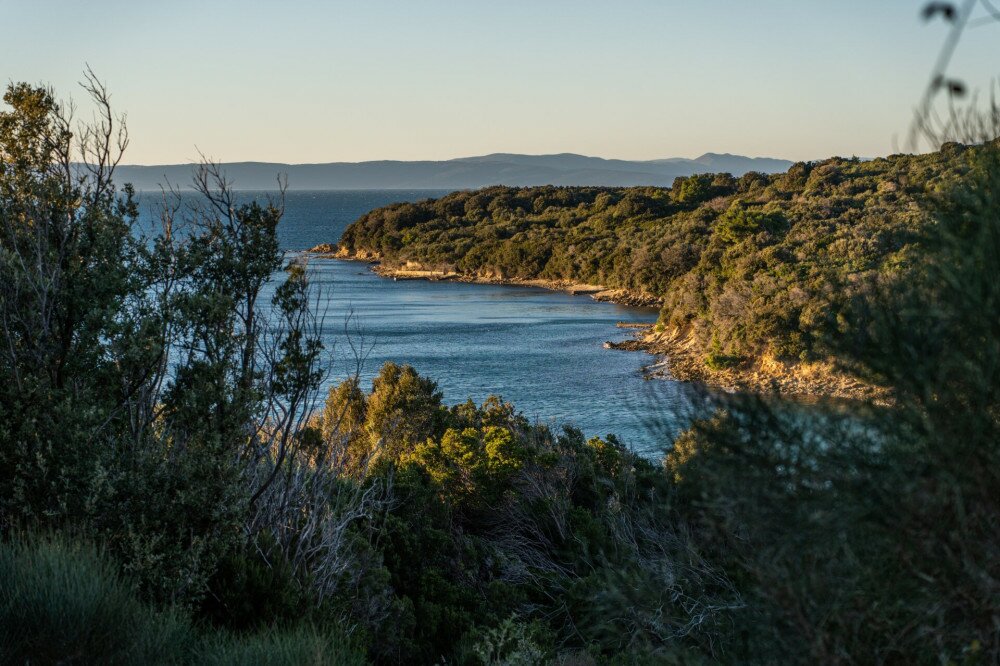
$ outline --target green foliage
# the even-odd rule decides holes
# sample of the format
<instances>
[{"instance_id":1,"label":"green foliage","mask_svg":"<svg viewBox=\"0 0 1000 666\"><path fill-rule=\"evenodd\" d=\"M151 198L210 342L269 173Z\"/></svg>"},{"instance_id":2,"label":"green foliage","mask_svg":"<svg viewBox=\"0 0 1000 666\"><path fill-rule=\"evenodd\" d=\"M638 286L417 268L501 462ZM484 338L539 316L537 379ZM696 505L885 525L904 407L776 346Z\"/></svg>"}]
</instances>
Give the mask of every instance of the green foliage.
<instances>
[{"instance_id":1,"label":"green foliage","mask_svg":"<svg viewBox=\"0 0 1000 666\"><path fill-rule=\"evenodd\" d=\"M391 457L396 456L429 437L440 432L441 422L441 394L432 380L420 377L411 366L399 366L391 362L385 364L373 382L372 391L365 405L365 428L370 437L376 435L380 440L380 453Z\"/></svg>"},{"instance_id":2,"label":"green foliage","mask_svg":"<svg viewBox=\"0 0 1000 666\"><path fill-rule=\"evenodd\" d=\"M305 269L287 265L264 327L258 296L283 266L276 239L279 204L235 204L209 165L198 175L205 203L177 236L168 209L162 234L138 238L131 190L112 186L106 126L84 135L99 164L73 169L74 136L49 90L12 84L0 116L0 579L0 655L5 663L555 663L994 663L998 660L1000 407L1000 160L995 146L950 146L932 155L795 164L785 175L701 175L679 180L673 188L493 188L372 211L345 231L345 247L477 274L578 280L615 286L665 303L659 327L685 327L701 342L707 365L719 371L763 350L803 359L829 354L862 378L892 387L893 405L846 410L715 395L706 406L718 409L675 440L661 467L616 440L533 423L498 397L446 407L435 382L408 366L386 363L366 392L355 377L331 390L321 413L310 409L322 373ZM89 90L106 110L107 93L91 78Z\"/></svg>"},{"instance_id":3,"label":"green foliage","mask_svg":"<svg viewBox=\"0 0 1000 666\"><path fill-rule=\"evenodd\" d=\"M259 475L263 452L273 450L279 468L298 439L292 432L321 376L315 363L322 348L309 326L307 273L291 265L269 305L273 319L261 320L258 301L262 288L283 265L275 231L282 212L276 202L236 204L220 173L205 164L195 180L205 200L179 225L167 207L160 232L145 238L135 226L137 211L131 188L116 189L112 176L119 157L114 141L118 129L104 88L90 75L85 85L104 119L75 135L51 91L23 84L9 85L0 121L0 335L5 341L0 355L0 529L71 528L101 544L139 586L142 596L167 606L195 609L207 598L220 599L209 587L226 580L219 568L245 562L240 581L268 577L254 569L258 532L274 527L258 517L254 504L278 474ZM280 400L285 421L270 418Z\"/></svg>"},{"instance_id":4,"label":"green foliage","mask_svg":"<svg viewBox=\"0 0 1000 666\"><path fill-rule=\"evenodd\" d=\"M130 189L117 198L104 182L69 182L60 171L71 150L72 135L51 91L22 84L9 86L3 99L12 109L0 112L0 307L3 311L5 350L0 359L0 432L10 444L0 449L0 524L27 518L73 515L77 518L92 498L94 477L101 474L103 448L92 446L92 437L115 413L116 395L102 389L116 380L123 391L133 390L132 376L156 349L142 349L146 322L134 311L146 285L138 266L143 250L129 232L137 210Z\"/></svg>"},{"instance_id":5,"label":"green foliage","mask_svg":"<svg viewBox=\"0 0 1000 666\"><path fill-rule=\"evenodd\" d=\"M426 398L435 391L410 368L388 364L373 382L371 394L359 393L351 380L331 390L331 401L350 396L350 413L367 414L389 394L395 404L415 405L416 419L430 424L422 441L393 439L395 420L365 421L364 436L354 442L363 457L380 456L374 474L393 478L394 504L368 531L373 546L380 551L395 599L387 622L375 631L374 656L387 662L424 663L448 654L470 660L478 649L483 659L492 660L535 654L536 646L555 656L555 643L567 650L589 650L603 660L641 648L653 654L672 652L680 636L698 631L688 627L695 611L703 628L718 620L713 609L682 603L677 586L695 586L722 599L728 592L723 585L703 585L697 559L685 550L684 537L672 529L668 480L653 464L631 452L613 437L586 439L572 428L559 435L530 422L496 397L479 406L469 402L449 408ZM609 594L608 582L628 588L640 583L649 595ZM524 637L521 622L531 625L531 641ZM512 624L512 613L522 618Z\"/></svg>"},{"instance_id":6,"label":"green foliage","mask_svg":"<svg viewBox=\"0 0 1000 666\"><path fill-rule=\"evenodd\" d=\"M118 190L112 177L126 138L110 109L106 90L89 74L85 86L100 111L96 125L74 133L50 90L12 83L3 99L10 108L0 111L0 338L0 528L73 527L101 542L139 584L143 595L166 604L195 608L210 594L209 584L222 562L235 560L262 529L254 505L279 475L257 473L271 449L279 467L289 461L288 449L300 441L293 432L322 376L316 362L322 349L309 320L308 278L302 266L289 265L269 305L271 320L261 318L260 290L284 265L275 232L282 213L278 202L236 204L223 176L211 164L203 165L194 181L204 200L180 221L168 205L159 230L145 238L136 226L137 209L130 186Z\"/></svg>"},{"instance_id":7,"label":"green foliage","mask_svg":"<svg viewBox=\"0 0 1000 666\"><path fill-rule=\"evenodd\" d=\"M292 568L270 537L264 537L258 543L255 551L235 550L220 561L208 585L213 593L202 601L197 614L213 625L240 632L259 630L276 622L289 622L310 616L314 611L306 588L296 577Z\"/></svg>"},{"instance_id":8,"label":"green foliage","mask_svg":"<svg viewBox=\"0 0 1000 666\"><path fill-rule=\"evenodd\" d=\"M679 203L690 205L697 205L705 202L711 198L714 193L713 185L713 174L697 174L689 177L676 179L671 190L672 197Z\"/></svg>"},{"instance_id":9,"label":"green foliage","mask_svg":"<svg viewBox=\"0 0 1000 666\"><path fill-rule=\"evenodd\" d=\"M0 659L5 663L58 664L120 664L125 665L164 664L305 664L326 665L367 663L345 634L333 627L319 631L307 625L288 630L268 629L247 635L224 632L196 632L189 618L175 610L157 611L139 599L136 586L120 574L115 562L90 544L59 535L28 537L0 545L0 631Z\"/></svg>"},{"instance_id":10,"label":"green foliage","mask_svg":"<svg viewBox=\"0 0 1000 666\"><path fill-rule=\"evenodd\" d=\"M728 356L751 356L765 352L791 360L828 357L827 336L867 278L911 271L915 252L928 225L928 196L963 177L977 148L915 156L900 155L867 161L838 158L794 165L787 174L699 175L677 179L672 188L494 187L474 192L457 192L436 200L383 208L368 213L347 228L340 242L348 251L376 252L388 267L414 261L427 267L487 277L569 280L626 290L634 299L662 305L661 324L692 333L707 355L714 336Z\"/></svg>"},{"instance_id":11,"label":"green foliage","mask_svg":"<svg viewBox=\"0 0 1000 666\"><path fill-rule=\"evenodd\" d=\"M186 663L185 656L194 638L185 619L172 612L155 612L138 600L134 586L123 579L114 563L93 547L62 537L50 536L0 544L0 658L3 663L29 663L48 664L71 663L101 664Z\"/></svg>"},{"instance_id":12,"label":"green foliage","mask_svg":"<svg viewBox=\"0 0 1000 666\"><path fill-rule=\"evenodd\" d=\"M274 630L260 633L248 637L240 636L222 636L209 640L197 655L197 663L207 666L241 666L247 664L266 666L358 666L368 663L344 636L318 632L305 626L289 631Z\"/></svg>"},{"instance_id":13,"label":"green foliage","mask_svg":"<svg viewBox=\"0 0 1000 666\"><path fill-rule=\"evenodd\" d=\"M928 206L934 218L913 272L870 276L844 314L844 329L828 342L858 374L892 386L896 400L892 408L827 412L739 398L726 400L726 409L701 422L677 441L665 462L677 484L679 507L693 519L698 542L710 561L728 572L747 602L746 612L735 612L729 650L741 661L771 662L795 655L821 664L864 660L879 663L994 663L1000 655L994 621L1000 611L997 525L1000 520L1000 420L1000 334L997 305L1000 298L1000 159L994 146L975 154L968 177L938 192Z\"/></svg>"},{"instance_id":14,"label":"green foliage","mask_svg":"<svg viewBox=\"0 0 1000 666\"><path fill-rule=\"evenodd\" d=\"M541 627L517 621L516 616L510 616L495 627L484 630L473 648L476 656L484 666L533 666L543 662L546 653L540 645L537 635Z\"/></svg>"},{"instance_id":15,"label":"green foliage","mask_svg":"<svg viewBox=\"0 0 1000 666\"><path fill-rule=\"evenodd\" d=\"M738 355L724 353L721 345L716 336L713 340L708 352L705 357L705 363L708 368L712 370L718 371L737 366L743 359Z\"/></svg>"},{"instance_id":16,"label":"green foliage","mask_svg":"<svg viewBox=\"0 0 1000 666\"><path fill-rule=\"evenodd\" d=\"M525 465L528 452L517 441L510 430L499 426L487 426L481 429L469 428L460 431L449 427L439 441L430 440L415 447L412 453L400 456L399 461L401 465L414 464L429 476L432 483L448 496L452 504L479 503L491 504L501 499L503 491L509 487L511 476Z\"/></svg>"},{"instance_id":17,"label":"green foliage","mask_svg":"<svg viewBox=\"0 0 1000 666\"><path fill-rule=\"evenodd\" d=\"M736 243L746 238L762 233L773 236L786 228L787 224L782 214L778 212L766 212L762 210L749 210L743 207L740 202L736 201L730 207L717 221L715 233L719 239L726 242Z\"/></svg>"}]
</instances>

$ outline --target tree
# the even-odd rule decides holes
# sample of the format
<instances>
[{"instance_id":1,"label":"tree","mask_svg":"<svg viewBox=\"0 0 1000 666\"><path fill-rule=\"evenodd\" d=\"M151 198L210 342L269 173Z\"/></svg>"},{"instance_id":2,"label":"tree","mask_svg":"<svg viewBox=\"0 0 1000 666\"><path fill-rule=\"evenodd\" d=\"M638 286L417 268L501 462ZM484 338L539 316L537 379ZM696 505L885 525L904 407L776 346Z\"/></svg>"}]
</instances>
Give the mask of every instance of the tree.
<instances>
[{"instance_id":1,"label":"tree","mask_svg":"<svg viewBox=\"0 0 1000 666\"><path fill-rule=\"evenodd\" d=\"M371 446L379 448L379 455L387 456L391 460L430 437L440 434L442 424L442 395L438 390L435 382L419 375L411 366L387 362L372 382L372 392L368 398L365 413L365 426Z\"/></svg>"},{"instance_id":2,"label":"tree","mask_svg":"<svg viewBox=\"0 0 1000 666\"><path fill-rule=\"evenodd\" d=\"M3 99L12 110L0 112L0 335L4 341L0 359L0 437L5 441L0 456L0 524L8 527L23 520L81 517L109 461L108 438L129 428L125 407L147 388L160 358L160 329L147 294L154 282L144 270L147 252L131 233L137 211L130 188L118 195L112 182L113 170L128 142L126 131L115 123L105 89L88 73L85 87L99 109L99 123L74 137L69 119L50 90L21 83L9 85ZM77 155L89 160L83 167L75 162Z\"/></svg>"},{"instance_id":3,"label":"tree","mask_svg":"<svg viewBox=\"0 0 1000 666\"><path fill-rule=\"evenodd\" d=\"M0 113L0 436L0 527L71 526L100 536L153 597L185 605L197 604L221 559L274 528L260 502L274 485L291 479L280 473L297 459L302 440L296 436L312 410L322 372L317 323L311 313L308 274L301 266L290 266L271 303L259 303L262 288L283 266L275 229L282 216L282 201L238 203L219 168L206 162L194 178L203 204L181 219L176 206L164 206L160 231L143 238L136 227L137 210L131 187L118 188L113 175L129 139L120 118L114 116L105 87L88 71L84 86L98 110L96 123L73 130L72 120L48 88L11 84L3 99L11 108Z\"/></svg>"},{"instance_id":4,"label":"tree","mask_svg":"<svg viewBox=\"0 0 1000 666\"><path fill-rule=\"evenodd\" d=\"M689 177L676 179L671 189L674 199L679 203L691 205L696 205L708 200L714 193L713 181L717 178L712 174L697 174Z\"/></svg>"}]
</instances>

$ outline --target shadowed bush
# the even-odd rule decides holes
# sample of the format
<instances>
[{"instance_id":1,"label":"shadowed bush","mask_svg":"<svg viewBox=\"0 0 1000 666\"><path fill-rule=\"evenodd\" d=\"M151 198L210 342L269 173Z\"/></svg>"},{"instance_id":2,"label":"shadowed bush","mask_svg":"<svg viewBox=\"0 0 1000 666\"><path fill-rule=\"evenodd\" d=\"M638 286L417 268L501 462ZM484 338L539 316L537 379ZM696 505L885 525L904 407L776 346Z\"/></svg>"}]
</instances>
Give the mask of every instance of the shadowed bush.
<instances>
[{"instance_id":1,"label":"shadowed bush","mask_svg":"<svg viewBox=\"0 0 1000 666\"><path fill-rule=\"evenodd\" d=\"M184 663L184 654L192 640L191 630L184 619L170 612L156 612L140 601L132 584L119 575L114 564L94 547L59 536L45 536L7 543L0 547L0 659L4 663L58 664L163 664Z\"/></svg>"},{"instance_id":2,"label":"shadowed bush","mask_svg":"<svg viewBox=\"0 0 1000 666\"><path fill-rule=\"evenodd\" d=\"M252 634L214 632L198 635L187 617L175 611L157 611L139 599L135 585L118 573L116 564L93 545L60 535L27 537L0 545L0 664L197 664L214 665L258 664L262 666L365 664L355 646L340 632L303 626L287 630L271 629Z\"/></svg>"},{"instance_id":3,"label":"shadowed bush","mask_svg":"<svg viewBox=\"0 0 1000 666\"><path fill-rule=\"evenodd\" d=\"M247 664L262 666L342 666L366 664L365 658L344 637L321 633L311 628L300 627L286 632L275 630L260 633L249 637L233 636L220 636L209 640L199 654L196 663L206 666L239 666Z\"/></svg>"},{"instance_id":4,"label":"shadowed bush","mask_svg":"<svg viewBox=\"0 0 1000 666\"><path fill-rule=\"evenodd\" d=\"M943 191L933 202L935 224L926 234L918 264L908 274L871 280L847 312L847 332L830 340L844 364L893 388L894 405L877 409L851 405L837 417L821 418L821 411L738 397L726 398L726 409L698 423L675 443L665 462L678 487L678 509L694 524L700 549L735 582L748 606L736 615L726 650L739 660L756 662L1000 664L1000 531L1000 271L1000 151L981 151L964 182Z\"/></svg>"}]
</instances>

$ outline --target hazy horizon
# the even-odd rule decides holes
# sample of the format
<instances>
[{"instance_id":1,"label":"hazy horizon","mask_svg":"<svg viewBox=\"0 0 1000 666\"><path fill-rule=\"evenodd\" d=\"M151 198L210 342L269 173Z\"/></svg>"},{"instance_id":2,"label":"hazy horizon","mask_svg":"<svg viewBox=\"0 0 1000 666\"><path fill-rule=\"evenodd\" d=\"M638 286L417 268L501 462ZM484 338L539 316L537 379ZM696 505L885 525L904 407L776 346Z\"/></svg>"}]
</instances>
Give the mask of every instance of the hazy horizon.
<instances>
[{"instance_id":1,"label":"hazy horizon","mask_svg":"<svg viewBox=\"0 0 1000 666\"><path fill-rule=\"evenodd\" d=\"M542 155L569 153L638 161L711 152L801 160L857 155L875 157L903 151L912 111L923 92L947 27L943 21L921 22L915 1L812 3L772 0L728 7L679 1L629 0L609 6L596 2L429 2L315 3L304 0L248 7L236 2L150 4L103 0L84 4L61 0L6 5L0 32L0 77L9 81L43 82L80 103L80 118L89 116L78 82L88 63L110 89L116 110L127 113L132 140L125 162L139 166L197 162L200 153L227 162L307 163L442 160L499 153ZM991 81L988 54L998 27L991 25L968 30L951 67L972 83Z\"/></svg>"},{"instance_id":2,"label":"hazy horizon","mask_svg":"<svg viewBox=\"0 0 1000 666\"><path fill-rule=\"evenodd\" d=\"M331 164L361 164L373 162L440 162L466 160L506 155L521 157L555 157L568 156L613 161L636 162L655 162L661 160L686 160L693 161L708 155L728 156L767 160L782 160L787 159L779 155L747 155L724 151L707 151L694 155L666 155L656 158L635 159L626 157L608 157L600 155L592 155L565 151L558 153L516 153L508 151L497 151L492 153L473 155L459 155L437 159L425 159L417 158L411 159L375 158L359 160L339 160L335 159L304 162L293 162L255 159L235 160L218 160L225 164L271 164L293 166L319 166ZM171 163L162 162L139 163L125 160L119 166L137 167L154 166L185 166L202 163L200 157L188 161ZM838 157L857 157L868 160L870 156L842 155ZM813 160L824 159L835 156L814 157Z\"/></svg>"},{"instance_id":3,"label":"hazy horizon","mask_svg":"<svg viewBox=\"0 0 1000 666\"><path fill-rule=\"evenodd\" d=\"M572 154L532 156L519 154L501 153L440 161L379 161L296 164L252 161L220 163L228 179L241 189L265 189L276 186L277 173L283 174L291 189L468 189L497 185L520 186L558 185L567 186L671 186L678 177L686 177L696 173L727 172L739 176L751 171L771 173L786 171L793 163L787 160L707 153L695 159L670 158L648 161L609 160ZM194 168L191 164L169 165L123 165L116 170L116 180L132 183L137 189L157 189L165 182L176 184L190 183Z\"/></svg>"}]
</instances>

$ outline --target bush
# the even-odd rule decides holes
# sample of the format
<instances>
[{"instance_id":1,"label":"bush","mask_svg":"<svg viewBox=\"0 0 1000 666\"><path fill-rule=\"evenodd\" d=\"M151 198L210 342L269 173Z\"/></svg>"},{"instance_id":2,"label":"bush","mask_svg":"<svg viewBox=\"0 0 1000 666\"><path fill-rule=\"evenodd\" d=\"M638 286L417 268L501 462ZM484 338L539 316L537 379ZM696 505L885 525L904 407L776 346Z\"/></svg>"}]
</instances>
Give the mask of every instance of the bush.
<instances>
[{"instance_id":1,"label":"bush","mask_svg":"<svg viewBox=\"0 0 1000 666\"><path fill-rule=\"evenodd\" d=\"M484 630L480 639L472 648L478 658L485 666L502 665L507 666L531 666L541 663L545 652L538 639L539 627L517 621L516 616L511 616L495 627Z\"/></svg>"},{"instance_id":2,"label":"bush","mask_svg":"<svg viewBox=\"0 0 1000 666\"><path fill-rule=\"evenodd\" d=\"M740 364L742 360L741 356L724 354L716 351L710 351L705 357L705 364L710 370L717 371L734 367Z\"/></svg>"},{"instance_id":3,"label":"bush","mask_svg":"<svg viewBox=\"0 0 1000 666\"><path fill-rule=\"evenodd\" d=\"M254 634L211 632L199 637L188 618L174 610L158 611L140 599L134 584L118 573L116 564L93 544L59 535L25 537L4 543L0 548L0 646L0 664L179 664L332 665L365 663L360 653L341 631L328 628L321 632L309 626L265 630Z\"/></svg>"},{"instance_id":4,"label":"bush","mask_svg":"<svg viewBox=\"0 0 1000 666\"><path fill-rule=\"evenodd\" d=\"M935 226L929 232L919 272L871 281L849 310L848 333L828 342L863 377L872 377L893 388L893 407L881 410L854 404L841 412L831 405L797 405L730 395L719 400L725 409L700 422L678 440L664 462L676 481L676 506L692 523L700 551L735 581L746 607L732 615L732 630L713 637L732 657L747 662L1000 664L996 623L1000 613L1000 493L1000 279L1000 153L982 154L966 181L934 202Z\"/></svg>"},{"instance_id":5,"label":"bush","mask_svg":"<svg viewBox=\"0 0 1000 666\"><path fill-rule=\"evenodd\" d=\"M366 664L362 655L344 636L321 632L309 627L303 627L286 631L276 630L264 632L247 637L236 635L222 635L209 640L198 654L197 663L206 666L240 666L251 664L258 666L338 666Z\"/></svg>"},{"instance_id":6,"label":"bush","mask_svg":"<svg viewBox=\"0 0 1000 666\"><path fill-rule=\"evenodd\" d=\"M138 600L134 586L119 575L113 563L94 546L59 536L44 536L4 543L0 548L0 651L3 663L57 664L106 664L181 663L192 640L190 628L184 619L171 612L156 612Z\"/></svg>"}]
</instances>

